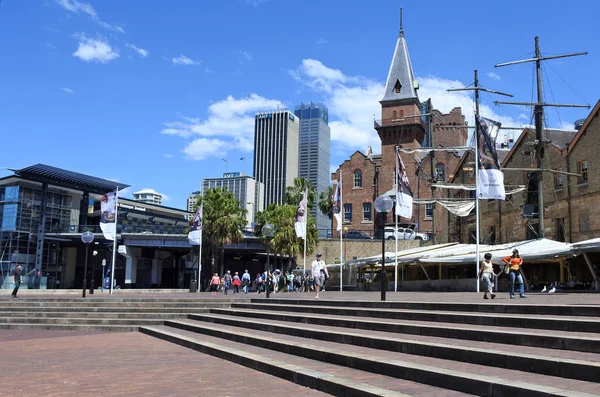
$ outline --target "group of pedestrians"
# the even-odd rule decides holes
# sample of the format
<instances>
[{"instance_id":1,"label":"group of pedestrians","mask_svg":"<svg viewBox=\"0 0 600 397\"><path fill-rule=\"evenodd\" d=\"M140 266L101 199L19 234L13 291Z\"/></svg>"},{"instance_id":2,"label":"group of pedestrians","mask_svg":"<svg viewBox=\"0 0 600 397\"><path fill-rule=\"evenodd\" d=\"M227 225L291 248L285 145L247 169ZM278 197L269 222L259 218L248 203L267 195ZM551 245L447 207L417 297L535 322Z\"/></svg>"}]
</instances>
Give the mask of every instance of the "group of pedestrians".
<instances>
[{"instance_id":1,"label":"group of pedestrians","mask_svg":"<svg viewBox=\"0 0 600 397\"><path fill-rule=\"evenodd\" d=\"M212 296L216 296L218 292L223 291L224 295L228 295L229 290L233 287L233 294L238 294L241 286L244 294L248 293L251 280L248 270L246 270L240 278L238 271L232 277L231 271L227 270L223 277L220 277L218 273L214 273L210 282L210 289Z\"/></svg>"},{"instance_id":2,"label":"group of pedestrians","mask_svg":"<svg viewBox=\"0 0 600 397\"><path fill-rule=\"evenodd\" d=\"M519 292L520 298L527 298L524 291L524 287L523 278L521 274L521 267L523 263L523 259L521 258L517 249L514 249L512 255L502 258L502 262L504 263L504 273L509 276L510 290L509 295L510 299L515 299L515 283L519 284ZM502 273L495 273L493 266L491 253L486 253L483 260L477 277L481 279L485 286L486 290L484 294L484 299L493 299L497 296L493 293L494 279Z\"/></svg>"}]
</instances>

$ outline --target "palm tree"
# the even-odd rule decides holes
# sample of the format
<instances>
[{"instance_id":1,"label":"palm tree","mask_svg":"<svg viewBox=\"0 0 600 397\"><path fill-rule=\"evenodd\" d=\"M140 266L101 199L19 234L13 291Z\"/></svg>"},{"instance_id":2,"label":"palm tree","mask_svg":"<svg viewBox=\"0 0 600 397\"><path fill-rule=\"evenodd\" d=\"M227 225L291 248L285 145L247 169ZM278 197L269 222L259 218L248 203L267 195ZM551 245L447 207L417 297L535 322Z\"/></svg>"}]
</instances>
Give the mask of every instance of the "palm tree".
<instances>
[{"instance_id":1,"label":"palm tree","mask_svg":"<svg viewBox=\"0 0 600 397\"><path fill-rule=\"evenodd\" d=\"M329 186L327 192L321 192L319 196L319 203L318 203L320 211L327 216L331 221L333 218L333 196L334 194L332 186Z\"/></svg>"},{"instance_id":2,"label":"palm tree","mask_svg":"<svg viewBox=\"0 0 600 397\"><path fill-rule=\"evenodd\" d=\"M241 231L244 227L246 223L246 210L241 208L233 193L221 188L207 190L204 197L200 197L198 205L203 204L203 243L206 242L210 251L212 258L212 264L219 263L214 260L218 252L222 258L224 245L233 242L239 241L242 237ZM223 269L219 269L219 273L223 273ZM214 267L210 271L215 272Z\"/></svg>"},{"instance_id":3,"label":"palm tree","mask_svg":"<svg viewBox=\"0 0 600 397\"><path fill-rule=\"evenodd\" d=\"M303 239L296 236L294 224L294 217L296 213L297 205L270 205L266 210L257 214L255 225L255 231L260 236L262 226L266 223L270 223L274 225L275 229L275 233L273 237L269 242L271 252L275 252L284 255L288 255L288 268L291 267L291 257L304 253L304 243ZM314 219L307 213L307 255L313 252L318 243L318 233Z\"/></svg>"},{"instance_id":4,"label":"palm tree","mask_svg":"<svg viewBox=\"0 0 600 397\"><path fill-rule=\"evenodd\" d=\"M302 178L294 178L294 186L288 186L285 188L284 203L290 205L296 206L297 207L301 200L306 189L308 188L308 208L312 209L316 201L316 192L311 183L308 179Z\"/></svg>"}]
</instances>

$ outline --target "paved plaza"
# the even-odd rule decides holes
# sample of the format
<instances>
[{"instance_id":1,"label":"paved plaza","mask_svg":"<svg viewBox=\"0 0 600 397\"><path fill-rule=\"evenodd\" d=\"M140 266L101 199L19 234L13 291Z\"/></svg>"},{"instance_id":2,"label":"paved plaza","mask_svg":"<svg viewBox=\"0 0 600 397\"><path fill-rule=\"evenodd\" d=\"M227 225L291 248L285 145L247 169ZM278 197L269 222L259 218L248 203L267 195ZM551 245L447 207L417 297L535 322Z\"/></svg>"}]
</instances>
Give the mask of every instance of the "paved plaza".
<instances>
[{"instance_id":1,"label":"paved plaza","mask_svg":"<svg viewBox=\"0 0 600 397\"><path fill-rule=\"evenodd\" d=\"M307 396L328 395L321 392L294 384L288 381L137 332L118 333L36 330L0 330L0 341L2 348L2 362L0 373L0 396L92 396L96 395L129 396L244 396L289 394ZM600 305L600 294L586 293L559 293L551 295L532 292L527 299L509 299L508 293L500 293L494 301L482 299L483 293L387 292L387 301L479 303L489 305L499 304L556 305ZM116 304L121 298L196 299L209 301L240 300L258 297L265 300L263 293L210 296L210 293L161 293L145 294L120 292L112 295L96 293L87 300L114 299ZM326 292L322 296L322 301L333 300L380 301L380 292ZM37 299L78 298L72 294L30 294L24 289L21 300ZM314 293L279 293L272 296L278 299L314 299ZM8 296L2 295L0 299L9 300Z\"/></svg>"}]
</instances>

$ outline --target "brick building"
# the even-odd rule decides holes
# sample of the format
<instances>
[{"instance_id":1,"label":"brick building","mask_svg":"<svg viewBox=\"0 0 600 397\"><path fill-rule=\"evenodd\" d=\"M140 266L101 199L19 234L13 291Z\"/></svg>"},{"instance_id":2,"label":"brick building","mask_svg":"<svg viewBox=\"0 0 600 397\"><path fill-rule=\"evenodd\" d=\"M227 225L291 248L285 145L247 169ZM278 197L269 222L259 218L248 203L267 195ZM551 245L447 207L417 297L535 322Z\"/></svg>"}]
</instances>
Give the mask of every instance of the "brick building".
<instances>
[{"instance_id":1,"label":"brick building","mask_svg":"<svg viewBox=\"0 0 600 397\"><path fill-rule=\"evenodd\" d=\"M425 147L446 147L465 146L468 134L465 121L460 108L454 108L448 115L434 109L430 100L421 103L418 96L418 84L414 77L404 33L401 28L398 37L381 104L381 119L374 122L374 126L381 140L382 150L380 155L368 155L357 151L332 174L332 182L336 185L341 170L343 194L344 228L361 231L373 235L376 230L381 230L373 204L377 196L386 193L393 195L396 146L406 149L417 149ZM431 183L445 181L449 178L448 171L455 169L460 159L460 154L452 152L427 152L429 153L401 154L415 199L422 200L434 197L445 197L446 192L433 190ZM419 204L415 202L412 219L398 218L398 223L432 235L445 234L447 223L443 217L445 212L442 207L436 208L434 204ZM394 224L394 216L391 212L385 220L386 224ZM444 221L436 225L436 218Z\"/></svg>"}]
</instances>

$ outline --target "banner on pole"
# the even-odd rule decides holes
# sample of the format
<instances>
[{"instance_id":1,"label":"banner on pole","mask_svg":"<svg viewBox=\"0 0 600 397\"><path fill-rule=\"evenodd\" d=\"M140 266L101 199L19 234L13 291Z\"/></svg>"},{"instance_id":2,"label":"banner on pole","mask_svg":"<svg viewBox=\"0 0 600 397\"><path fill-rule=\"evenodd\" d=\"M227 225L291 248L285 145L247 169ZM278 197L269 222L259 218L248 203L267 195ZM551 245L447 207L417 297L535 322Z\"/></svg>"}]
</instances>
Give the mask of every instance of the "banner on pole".
<instances>
[{"instance_id":1,"label":"banner on pole","mask_svg":"<svg viewBox=\"0 0 600 397\"><path fill-rule=\"evenodd\" d=\"M307 198L308 193L308 189L305 189L303 196L300 202L295 215L295 230L297 237L301 238L306 239L307 217L307 213L308 209L307 207L308 203Z\"/></svg>"},{"instance_id":2,"label":"banner on pole","mask_svg":"<svg viewBox=\"0 0 600 397\"><path fill-rule=\"evenodd\" d=\"M478 195L478 199L494 199L505 200L504 177L495 147L495 140L502 123L476 116L477 152L478 150L479 168L477 181Z\"/></svg>"},{"instance_id":3,"label":"banner on pole","mask_svg":"<svg viewBox=\"0 0 600 397\"><path fill-rule=\"evenodd\" d=\"M410 183L408 179L405 166L401 158L399 151L397 149L396 154L396 207L395 211L397 216L399 216L410 219L412 218L413 210L413 194L410 187Z\"/></svg>"},{"instance_id":4,"label":"banner on pole","mask_svg":"<svg viewBox=\"0 0 600 397\"><path fill-rule=\"evenodd\" d=\"M116 192L111 192L102 196L100 200L101 202L101 206L100 227L103 233L105 239L110 240L115 240L116 232Z\"/></svg>"},{"instance_id":5,"label":"banner on pole","mask_svg":"<svg viewBox=\"0 0 600 397\"><path fill-rule=\"evenodd\" d=\"M341 196L342 182L340 177L336 186L336 189L334 193L333 202L333 215L337 222L336 228L337 232L342 230L342 209Z\"/></svg>"},{"instance_id":6,"label":"banner on pole","mask_svg":"<svg viewBox=\"0 0 600 397\"><path fill-rule=\"evenodd\" d=\"M188 239L191 245L202 245L202 230L203 204L201 203L193 217L191 219L190 223L190 227L188 235Z\"/></svg>"}]
</instances>

